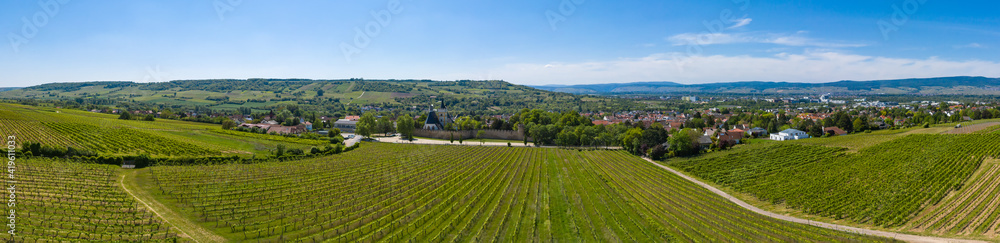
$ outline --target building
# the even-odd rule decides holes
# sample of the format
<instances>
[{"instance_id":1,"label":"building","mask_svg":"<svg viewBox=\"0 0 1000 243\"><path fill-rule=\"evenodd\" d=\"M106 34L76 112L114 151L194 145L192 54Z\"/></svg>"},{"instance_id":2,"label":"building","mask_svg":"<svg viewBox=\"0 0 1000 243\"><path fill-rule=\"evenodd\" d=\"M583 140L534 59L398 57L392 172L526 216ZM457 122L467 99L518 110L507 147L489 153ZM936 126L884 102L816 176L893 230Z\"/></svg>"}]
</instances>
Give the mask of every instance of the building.
<instances>
[{"instance_id":1,"label":"building","mask_svg":"<svg viewBox=\"0 0 1000 243\"><path fill-rule=\"evenodd\" d=\"M734 131L722 132L720 133L717 138L720 144L724 143L733 145L741 143L742 138L743 140L744 133L743 131L739 131L733 130Z\"/></svg>"},{"instance_id":2,"label":"building","mask_svg":"<svg viewBox=\"0 0 1000 243\"><path fill-rule=\"evenodd\" d=\"M446 125L452 122L452 120L448 115L448 110L443 107L441 109L437 109L433 110L436 114L438 120L442 126L442 128Z\"/></svg>"},{"instance_id":3,"label":"building","mask_svg":"<svg viewBox=\"0 0 1000 243\"><path fill-rule=\"evenodd\" d=\"M448 110L443 107L436 109L430 109L427 115L427 118L424 122L422 129L429 130L445 130L445 126L452 122L452 119L448 115Z\"/></svg>"},{"instance_id":4,"label":"building","mask_svg":"<svg viewBox=\"0 0 1000 243\"><path fill-rule=\"evenodd\" d=\"M703 132L704 130L703 135L707 136L711 136L714 135L717 130L718 129L712 128L705 128L704 127Z\"/></svg>"},{"instance_id":5,"label":"building","mask_svg":"<svg viewBox=\"0 0 1000 243\"><path fill-rule=\"evenodd\" d=\"M746 133L751 136L756 137L763 137L768 135L769 134L767 130L759 127L754 127L754 128L747 130Z\"/></svg>"},{"instance_id":6,"label":"building","mask_svg":"<svg viewBox=\"0 0 1000 243\"><path fill-rule=\"evenodd\" d=\"M699 136L696 140L696 144L701 147L703 148L707 148L713 144L713 140L712 142L711 136Z\"/></svg>"},{"instance_id":7,"label":"building","mask_svg":"<svg viewBox=\"0 0 1000 243\"><path fill-rule=\"evenodd\" d=\"M356 127L357 121L355 120L344 119L340 119L335 122L334 123L334 128L337 128L346 133L354 133L356 129L357 125Z\"/></svg>"},{"instance_id":8,"label":"building","mask_svg":"<svg viewBox=\"0 0 1000 243\"><path fill-rule=\"evenodd\" d=\"M794 140L805 139L810 137L806 132L794 129L787 129L776 134L771 134L770 137L771 140L779 141Z\"/></svg>"},{"instance_id":9,"label":"building","mask_svg":"<svg viewBox=\"0 0 1000 243\"><path fill-rule=\"evenodd\" d=\"M422 129L429 130L444 130L444 124L440 121L440 117L439 116L436 112L436 110L431 110L428 114L423 126Z\"/></svg>"},{"instance_id":10,"label":"building","mask_svg":"<svg viewBox=\"0 0 1000 243\"><path fill-rule=\"evenodd\" d=\"M824 134L826 134L829 136L834 136L834 135L838 136L847 134L847 132L837 127L825 127L824 129L823 127Z\"/></svg>"},{"instance_id":11,"label":"building","mask_svg":"<svg viewBox=\"0 0 1000 243\"><path fill-rule=\"evenodd\" d=\"M301 124L300 125L294 126L284 126L280 125L272 126L267 130L268 133L283 134L299 134L306 131L305 126Z\"/></svg>"},{"instance_id":12,"label":"building","mask_svg":"<svg viewBox=\"0 0 1000 243\"><path fill-rule=\"evenodd\" d=\"M696 96L686 96L681 98L683 99L681 100L685 101L694 102L698 102L698 97Z\"/></svg>"}]
</instances>

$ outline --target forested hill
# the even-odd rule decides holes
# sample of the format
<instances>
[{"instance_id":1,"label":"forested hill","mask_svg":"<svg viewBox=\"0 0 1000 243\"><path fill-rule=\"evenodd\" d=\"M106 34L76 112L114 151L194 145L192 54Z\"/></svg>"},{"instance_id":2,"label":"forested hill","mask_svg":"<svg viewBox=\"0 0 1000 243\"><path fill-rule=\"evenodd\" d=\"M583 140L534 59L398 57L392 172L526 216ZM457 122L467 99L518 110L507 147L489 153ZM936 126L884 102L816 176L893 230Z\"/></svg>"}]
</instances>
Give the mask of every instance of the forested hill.
<instances>
[{"instance_id":1,"label":"forested hill","mask_svg":"<svg viewBox=\"0 0 1000 243\"><path fill-rule=\"evenodd\" d=\"M532 86L539 89L579 94L625 94L632 93L639 94L702 93L776 93L814 94L827 93L852 94L927 94L934 95L938 94L947 95L1000 95L1000 78L974 77L966 77L950 77L911 79L864 81L844 81L825 83L764 82L756 81L685 85L672 82L648 82L607 84L559 86Z\"/></svg>"},{"instance_id":2,"label":"forested hill","mask_svg":"<svg viewBox=\"0 0 1000 243\"><path fill-rule=\"evenodd\" d=\"M152 104L172 108L189 108L196 107L214 110L235 110L241 107L247 107L259 110L268 110L281 106L296 105L309 110L353 110L374 108L383 109L387 108L423 110L433 105L437 107L446 106L449 110L482 114L509 114L526 107L557 111L566 110L589 111L613 111L634 109L641 105L631 101L613 98L583 96L542 90L497 80L489 81L376 80L360 79L325 80L295 79L217 79L213 80L179 80L167 82L143 83L120 81L53 83L0 92L0 98L22 100L59 100L78 103L82 105L116 105L124 103L144 105Z\"/></svg>"}]
</instances>

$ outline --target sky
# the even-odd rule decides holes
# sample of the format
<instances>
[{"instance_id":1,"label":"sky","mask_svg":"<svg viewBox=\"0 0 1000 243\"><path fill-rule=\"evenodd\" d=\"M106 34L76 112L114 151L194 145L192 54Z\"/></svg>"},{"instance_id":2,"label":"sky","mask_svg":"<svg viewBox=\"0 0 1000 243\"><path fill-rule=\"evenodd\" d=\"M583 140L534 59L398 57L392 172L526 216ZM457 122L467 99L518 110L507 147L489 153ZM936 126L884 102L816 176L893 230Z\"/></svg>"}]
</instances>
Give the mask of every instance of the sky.
<instances>
[{"instance_id":1,"label":"sky","mask_svg":"<svg viewBox=\"0 0 1000 243\"><path fill-rule=\"evenodd\" d=\"M0 47L0 87L22 87L54 82L104 81L160 82L183 79L248 78L499 80L525 85L615 83L649 81L669 81L687 84L742 81L820 82L954 76L1000 76L1000 1L889 0L796 1L788 0L611 1L603 0L510 0L442 1L414 0L321 1L207 0L39 0L0 2L0 32L6 40Z\"/></svg>"}]
</instances>

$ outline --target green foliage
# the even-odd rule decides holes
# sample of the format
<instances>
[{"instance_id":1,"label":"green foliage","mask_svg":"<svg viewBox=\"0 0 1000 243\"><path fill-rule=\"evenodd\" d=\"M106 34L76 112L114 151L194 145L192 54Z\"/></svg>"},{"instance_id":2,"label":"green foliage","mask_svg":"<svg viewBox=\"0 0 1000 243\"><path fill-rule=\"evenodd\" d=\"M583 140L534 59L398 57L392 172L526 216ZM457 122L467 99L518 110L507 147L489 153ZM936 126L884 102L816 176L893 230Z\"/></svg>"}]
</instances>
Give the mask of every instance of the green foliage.
<instances>
[{"instance_id":1,"label":"green foliage","mask_svg":"<svg viewBox=\"0 0 1000 243\"><path fill-rule=\"evenodd\" d=\"M690 129L684 129L674 134L675 135L669 138L669 143L670 147L666 150L671 154L675 156L688 156L696 154L702 149L696 145L697 140L700 135L696 130Z\"/></svg>"},{"instance_id":2,"label":"green foliage","mask_svg":"<svg viewBox=\"0 0 1000 243\"><path fill-rule=\"evenodd\" d=\"M10 188L16 187L17 199L11 198L10 203L16 203L16 234L3 236L6 242L106 242L110 241L133 242L172 242L178 240L178 236L172 228L153 212L148 210L125 191L120 183L121 177L118 166L71 162L64 159L33 158L17 158L17 184L10 184ZM68 227L74 227L71 232Z\"/></svg>"},{"instance_id":3,"label":"green foliage","mask_svg":"<svg viewBox=\"0 0 1000 243\"><path fill-rule=\"evenodd\" d=\"M234 121L228 119L222 122L222 129L227 130L229 130L239 125Z\"/></svg>"},{"instance_id":4,"label":"green foliage","mask_svg":"<svg viewBox=\"0 0 1000 243\"><path fill-rule=\"evenodd\" d=\"M230 241L310 241L353 242L364 241L409 242L470 241L492 239L498 241L523 242L538 238L583 242L607 241L607 237L644 242L669 242L683 240L702 242L718 241L737 242L804 241L828 242L859 241L887 241L767 218L745 210L700 187L634 156L615 151L594 151L476 146L429 146L373 143L350 153L303 160L271 163L188 166L158 166L147 169L155 188L162 188L165 197L185 202L178 205L178 210L197 212L202 226L220 233Z\"/></svg>"},{"instance_id":5,"label":"green foliage","mask_svg":"<svg viewBox=\"0 0 1000 243\"><path fill-rule=\"evenodd\" d=\"M751 194L762 200L778 204L782 203L809 213L839 219L847 219L857 222L865 222L881 226L892 227L904 224L922 209L937 202L951 191L958 189L986 157L997 157L1000 153L999 135L911 135L862 149L856 153L844 153L843 149L818 146L807 146L778 143L765 148L748 150L719 157L683 161L675 165L689 172L713 182L732 187L738 191Z\"/></svg>"},{"instance_id":6,"label":"green foliage","mask_svg":"<svg viewBox=\"0 0 1000 243\"><path fill-rule=\"evenodd\" d=\"M284 144L278 144L275 150L275 156L277 157L281 157L285 155L286 147Z\"/></svg>"},{"instance_id":7,"label":"green foliage","mask_svg":"<svg viewBox=\"0 0 1000 243\"><path fill-rule=\"evenodd\" d=\"M404 115L396 120L396 130L406 139L413 141L413 134L415 130L415 122L411 116L407 115Z\"/></svg>"},{"instance_id":8,"label":"green foliage","mask_svg":"<svg viewBox=\"0 0 1000 243\"><path fill-rule=\"evenodd\" d=\"M363 114L360 118L356 124L356 133L364 137L369 137L374 133L378 133L378 125L376 120L374 116L371 112L366 112L368 113Z\"/></svg>"},{"instance_id":9,"label":"green foliage","mask_svg":"<svg viewBox=\"0 0 1000 243\"><path fill-rule=\"evenodd\" d=\"M396 128L394 125L392 120L387 116L383 116L383 117L378 118L376 122L376 130L380 133L387 134L395 132Z\"/></svg>"}]
</instances>

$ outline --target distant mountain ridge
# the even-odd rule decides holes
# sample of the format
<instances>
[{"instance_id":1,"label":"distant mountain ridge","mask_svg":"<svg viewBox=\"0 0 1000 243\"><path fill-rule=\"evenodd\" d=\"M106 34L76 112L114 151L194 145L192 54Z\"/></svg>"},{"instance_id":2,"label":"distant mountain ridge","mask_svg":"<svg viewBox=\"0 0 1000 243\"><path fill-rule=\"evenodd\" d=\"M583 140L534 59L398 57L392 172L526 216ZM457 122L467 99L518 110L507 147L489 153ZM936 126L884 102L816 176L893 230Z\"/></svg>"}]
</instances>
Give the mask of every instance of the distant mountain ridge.
<instances>
[{"instance_id":1,"label":"distant mountain ridge","mask_svg":"<svg viewBox=\"0 0 1000 243\"><path fill-rule=\"evenodd\" d=\"M863 81L843 81L824 83L807 83L751 81L699 84L686 85L673 82L646 82L574 85L558 85L530 86L535 88L544 90L577 94L659 94L682 93L845 93L868 94L941 94L964 95L995 95L1000 94L1000 78L958 76L954 77L923 78Z\"/></svg>"}]
</instances>

